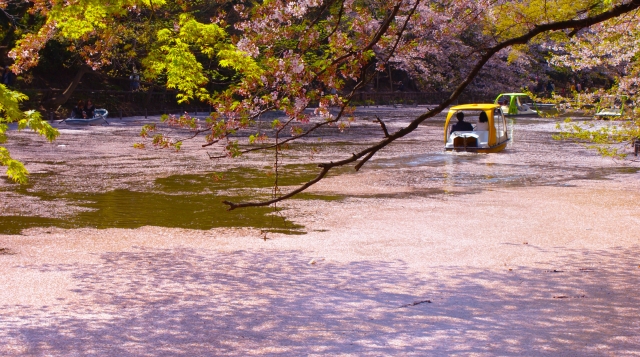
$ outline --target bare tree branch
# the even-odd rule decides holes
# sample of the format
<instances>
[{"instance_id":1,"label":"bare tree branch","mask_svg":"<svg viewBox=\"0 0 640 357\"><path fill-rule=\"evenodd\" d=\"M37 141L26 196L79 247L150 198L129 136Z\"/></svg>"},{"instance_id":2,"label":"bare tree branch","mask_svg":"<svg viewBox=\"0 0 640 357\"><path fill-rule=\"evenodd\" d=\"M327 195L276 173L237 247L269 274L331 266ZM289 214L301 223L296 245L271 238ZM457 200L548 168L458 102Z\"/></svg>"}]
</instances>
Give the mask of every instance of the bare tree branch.
<instances>
[{"instance_id":1,"label":"bare tree branch","mask_svg":"<svg viewBox=\"0 0 640 357\"><path fill-rule=\"evenodd\" d=\"M376 115L376 120L373 121L377 121L380 124L386 138L390 137L390 135L384 122Z\"/></svg>"},{"instance_id":2,"label":"bare tree branch","mask_svg":"<svg viewBox=\"0 0 640 357\"><path fill-rule=\"evenodd\" d=\"M334 166L325 166L319 165L323 170L312 180L285 195L276 198L268 201L260 202L256 202L236 203L229 201L223 201L223 203L229 206L228 210L232 210L238 208L247 207L251 207L268 206L270 205L291 197L305 190L314 184L320 181L330 170Z\"/></svg>"},{"instance_id":3,"label":"bare tree branch","mask_svg":"<svg viewBox=\"0 0 640 357\"><path fill-rule=\"evenodd\" d=\"M18 26L17 20L16 16L10 14L4 9L0 7L0 14L2 14L6 19L12 28L16 29Z\"/></svg>"}]
</instances>

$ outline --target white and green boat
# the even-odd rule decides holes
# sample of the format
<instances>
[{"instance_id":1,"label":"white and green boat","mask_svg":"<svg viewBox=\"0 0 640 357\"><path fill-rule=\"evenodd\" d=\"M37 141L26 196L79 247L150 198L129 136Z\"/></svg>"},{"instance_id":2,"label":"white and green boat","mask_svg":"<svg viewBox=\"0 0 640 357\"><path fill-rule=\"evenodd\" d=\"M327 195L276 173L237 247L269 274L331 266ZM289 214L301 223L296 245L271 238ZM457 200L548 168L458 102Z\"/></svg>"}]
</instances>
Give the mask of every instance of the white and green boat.
<instances>
[{"instance_id":1,"label":"white and green boat","mask_svg":"<svg viewBox=\"0 0 640 357\"><path fill-rule=\"evenodd\" d=\"M537 115L540 114L536 105L526 93L501 93L493 103L500 105L505 115L510 116Z\"/></svg>"}]
</instances>

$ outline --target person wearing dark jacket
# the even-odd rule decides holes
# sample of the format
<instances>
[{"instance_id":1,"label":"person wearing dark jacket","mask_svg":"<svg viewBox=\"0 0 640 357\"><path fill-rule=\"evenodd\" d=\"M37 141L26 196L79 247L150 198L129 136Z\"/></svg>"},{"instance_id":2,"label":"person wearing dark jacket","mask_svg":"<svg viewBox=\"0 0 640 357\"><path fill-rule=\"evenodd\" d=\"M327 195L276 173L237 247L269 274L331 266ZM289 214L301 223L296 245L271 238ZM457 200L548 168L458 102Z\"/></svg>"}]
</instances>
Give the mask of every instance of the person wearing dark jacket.
<instances>
[{"instance_id":1,"label":"person wearing dark jacket","mask_svg":"<svg viewBox=\"0 0 640 357\"><path fill-rule=\"evenodd\" d=\"M86 114L86 118L92 118L94 117L95 107L90 99L88 101L87 99L86 105L84 108L84 110Z\"/></svg>"},{"instance_id":2,"label":"person wearing dark jacket","mask_svg":"<svg viewBox=\"0 0 640 357\"><path fill-rule=\"evenodd\" d=\"M14 80L14 76L13 72L9 69L9 66L5 66L1 77L1 83L8 87L12 85Z\"/></svg>"},{"instance_id":3,"label":"person wearing dark jacket","mask_svg":"<svg viewBox=\"0 0 640 357\"><path fill-rule=\"evenodd\" d=\"M84 109L84 103L81 99L76 106L72 109L71 114L71 118L78 118L78 119L82 118L86 118L86 117Z\"/></svg>"},{"instance_id":4,"label":"person wearing dark jacket","mask_svg":"<svg viewBox=\"0 0 640 357\"><path fill-rule=\"evenodd\" d=\"M464 121L464 113L459 111L456 115L458 122L453 125L451 131L451 132L458 131L473 131L473 126L471 123L467 122Z\"/></svg>"}]
</instances>

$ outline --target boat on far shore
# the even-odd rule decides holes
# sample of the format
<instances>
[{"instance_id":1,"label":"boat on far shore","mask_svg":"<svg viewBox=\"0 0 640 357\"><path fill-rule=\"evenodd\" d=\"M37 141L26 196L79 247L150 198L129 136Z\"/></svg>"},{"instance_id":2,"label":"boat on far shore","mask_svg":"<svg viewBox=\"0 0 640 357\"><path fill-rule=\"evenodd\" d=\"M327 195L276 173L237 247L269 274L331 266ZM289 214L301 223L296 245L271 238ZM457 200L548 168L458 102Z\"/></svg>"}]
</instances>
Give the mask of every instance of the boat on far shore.
<instances>
[{"instance_id":1,"label":"boat on far shore","mask_svg":"<svg viewBox=\"0 0 640 357\"><path fill-rule=\"evenodd\" d=\"M595 116L600 118L617 117L621 117L624 112L625 103L629 96L622 94L620 95L608 95L600 97L600 99L596 108L596 112Z\"/></svg>"},{"instance_id":2,"label":"boat on far shore","mask_svg":"<svg viewBox=\"0 0 640 357\"><path fill-rule=\"evenodd\" d=\"M535 103L530 98L528 94L524 93L500 93L493 103L500 105L505 115L509 116L538 115L540 114L539 109Z\"/></svg>"},{"instance_id":3,"label":"boat on far shore","mask_svg":"<svg viewBox=\"0 0 640 357\"><path fill-rule=\"evenodd\" d=\"M73 117L65 119L61 122L72 125L96 125L104 123L109 124L106 118L108 115L108 111L105 109L95 109L93 118L75 118Z\"/></svg>"}]
</instances>

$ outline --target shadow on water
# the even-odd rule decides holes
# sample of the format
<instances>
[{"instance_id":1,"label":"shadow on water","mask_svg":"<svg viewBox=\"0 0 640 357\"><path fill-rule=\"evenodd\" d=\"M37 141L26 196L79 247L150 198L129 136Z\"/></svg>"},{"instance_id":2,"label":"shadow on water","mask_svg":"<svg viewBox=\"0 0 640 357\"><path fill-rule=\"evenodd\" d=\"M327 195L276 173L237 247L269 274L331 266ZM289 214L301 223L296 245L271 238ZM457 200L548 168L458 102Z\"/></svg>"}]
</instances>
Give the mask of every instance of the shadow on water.
<instances>
[{"instance_id":1,"label":"shadow on water","mask_svg":"<svg viewBox=\"0 0 640 357\"><path fill-rule=\"evenodd\" d=\"M228 212L221 202L226 199L238 200L238 197L210 195L170 195L158 193L149 193L124 190L116 190L104 193L74 193L58 197L89 210L64 218L49 218L29 216L0 216L0 234L18 234L24 229L33 227L50 226L69 228L91 227L100 229L113 228L137 228L145 225L206 230L217 227L251 227L273 231L280 231L288 233L302 233L302 226L296 225L275 214L273 208L253 208Z\"/></svg>"},{"instance_id":2,"label":"shadow on water","mask_svg":"<svg viewBox=\"0 0 640 357\"><path fill-rule=\"evenodd\" d=\"M218 227L251 227L270 232L278 232L290 234L305 234L303 227L288 221L281 210L276 211L271 207L259 207L227 211L227 206L221 202L227 200L237 202L269 198L268 192L261 195L254 192L244 195L228 192L239 187L253 189L273 187L273 178L264 174L264 170L242 168L226 171L222 179L214 179L212 174L194 175L177 175L156 179L152 189L146 192L121 189L104 192L89 193L83 192L58 192L33 190L33 186L12 186L14 192L48 201L64 200L69 205L80 207L80 212L61 218L50 218L34 216L0 216L0 234L19 234L25 228L53 226L63 228L74 228L89 227L101 229L112 228L136 228L148 225L153 226L206 230ZM279 181L280 186L300 184L313 176L313 172L303 167L288 167L290 172L297 172L283 177ZM342 199L338 196L324 196L305 194L295 197L301 199L314 199L331 200ZM52 180L54 175L46 174L32 180L38 180L41 186L43 180Z\"/></svg>"},{"instance_id":3,"label":"shadow on water","mask_svg":"<svg viewBox=\"0 0 640 357\"><path fill-rule=\"evenodd\" d=\"M258 354L278 357L318 355L387 356L631 356L640 349L637 318L640 313L640 297L637 293L637 247L604 250L564 249L559 257L542 268L486 269L454 266L427 266L421 274L401 262L367 261L340 262L326 260L313 265L306 264L312 257L293 251L209 253L188 249L159 249L137 248L132 251L101 253L96 263L39 264L22 265L25 274L44 273L66 274L74 296L45 306L4 305L1 311L0 354L4 356L245 356ZM522 255L537 247L520 244Z\"/></svg>"}]
</instances>

